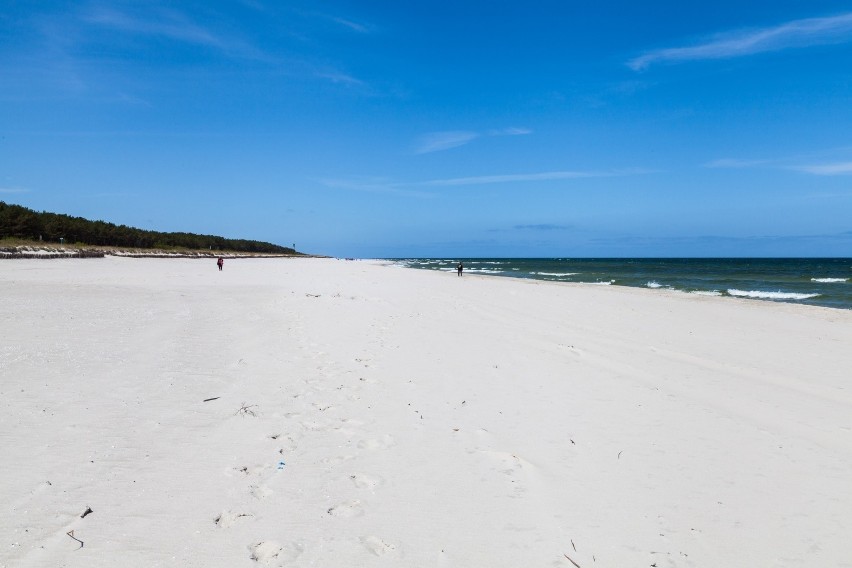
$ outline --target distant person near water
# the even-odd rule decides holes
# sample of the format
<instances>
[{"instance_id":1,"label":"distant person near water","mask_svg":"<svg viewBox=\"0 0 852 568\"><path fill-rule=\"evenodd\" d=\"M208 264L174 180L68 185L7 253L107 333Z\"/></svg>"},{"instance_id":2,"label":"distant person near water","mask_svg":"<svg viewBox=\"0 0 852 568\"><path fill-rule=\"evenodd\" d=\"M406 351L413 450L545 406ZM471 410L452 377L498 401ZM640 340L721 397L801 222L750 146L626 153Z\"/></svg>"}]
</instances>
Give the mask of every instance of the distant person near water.
<instances>
[{"instance_id":1,"label":"distant person near water","mask_svg":"<svg viewBox=\"0 0 852 568\"><path fill-rule=\"evenodd\" d=\"M224 259L221 257L219 257L217 261L217 264L219 271L222 271L224 262Z\"/></svg>"},{"instance_id":2,"label":"distant person near water","mask_svg":"<svg viewBox=\"0 0 852 568\"><path fill-rule=\"evenodd\" d=\"M457 266L457 273L459 277L461 277L463 272L463 265L460 261L459 264Z\"/></svg>"}]
</instances>

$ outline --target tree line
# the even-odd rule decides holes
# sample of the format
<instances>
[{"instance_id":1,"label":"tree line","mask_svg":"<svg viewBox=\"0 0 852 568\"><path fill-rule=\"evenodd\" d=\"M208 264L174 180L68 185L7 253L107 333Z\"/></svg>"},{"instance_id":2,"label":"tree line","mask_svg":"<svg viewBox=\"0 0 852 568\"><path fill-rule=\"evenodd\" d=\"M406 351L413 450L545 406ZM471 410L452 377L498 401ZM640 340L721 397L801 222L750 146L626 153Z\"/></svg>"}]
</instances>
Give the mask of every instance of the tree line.
<instances>
[{"instance_id":1,"label":"tree line","mask_svg":"<svg viewBox=\"0 0 852 568\"><path fill-rule=\"evenodd\" d=\"M39 212L20 206L0 201L0 238L15 238L31 240L129 248L165 248L212 249L235 252L279 254L295 254L295 249L265 242L241 239L229 239L218 236L177 232L171 233L151 231L100 221L92 221L85 218L47 212Z\"/></svg>"}]
</instances>

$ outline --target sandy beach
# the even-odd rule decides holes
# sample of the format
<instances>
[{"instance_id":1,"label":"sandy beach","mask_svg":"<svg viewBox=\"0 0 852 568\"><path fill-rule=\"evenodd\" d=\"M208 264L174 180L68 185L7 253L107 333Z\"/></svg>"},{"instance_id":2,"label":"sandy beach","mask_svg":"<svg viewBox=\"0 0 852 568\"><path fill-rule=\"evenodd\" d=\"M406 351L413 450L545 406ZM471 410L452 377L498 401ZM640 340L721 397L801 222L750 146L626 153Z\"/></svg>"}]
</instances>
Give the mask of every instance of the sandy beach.
<instances>
[{"instance_id":1,"label":"sandy beach","mask_svg":"<svg viewBox=\"0 0 852 568\"><path fill-rule=\"evenodd\" d=\"M0 262L0 441L4 454L0 471L0 567L423 566L486 567L558 566L562 567L852 566L852 311L619 287L540 282L404 269L373 261L318 259L229 259L220 273L212 260L105 258L101 259L21 260Z\"/></svg>"}]
</instances>

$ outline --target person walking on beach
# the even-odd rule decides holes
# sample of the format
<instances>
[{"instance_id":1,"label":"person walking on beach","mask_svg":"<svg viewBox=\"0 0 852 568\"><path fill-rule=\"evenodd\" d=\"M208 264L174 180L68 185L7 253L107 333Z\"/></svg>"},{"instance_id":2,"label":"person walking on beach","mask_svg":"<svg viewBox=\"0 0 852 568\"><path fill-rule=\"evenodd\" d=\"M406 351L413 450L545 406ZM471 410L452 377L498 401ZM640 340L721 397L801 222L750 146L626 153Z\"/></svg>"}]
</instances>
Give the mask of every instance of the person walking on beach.
<instances>
[{"instance_id":1,"label":"person walking on beach","mask_svg":"<svg viewBox=\"0 0 852 568\"><path fill-rule=\"evenodd\" d=\"M217 264L219 271L222 271L224 262L224 259L221 257L219 257L217 261Z\"/></svg>"},{"instance_id":2,"label":"person walking on beach","mask_svg":"<svg viewBox=\"0 0 852 568\"><path fill-rule=\"evenodd\" d=\"M460 278L462 276L463 270L463 266L462 262L459 262L457 266L457 274Z\"/></svg>"}]
</instances>

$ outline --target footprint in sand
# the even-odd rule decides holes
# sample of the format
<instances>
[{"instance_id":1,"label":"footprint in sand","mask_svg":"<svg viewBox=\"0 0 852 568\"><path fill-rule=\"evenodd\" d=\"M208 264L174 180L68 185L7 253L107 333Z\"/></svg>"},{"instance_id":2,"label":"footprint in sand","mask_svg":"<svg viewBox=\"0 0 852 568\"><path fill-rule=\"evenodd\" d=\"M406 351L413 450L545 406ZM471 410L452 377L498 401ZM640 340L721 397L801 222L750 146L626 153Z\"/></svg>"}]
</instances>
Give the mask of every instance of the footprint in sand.
<instances>
[{"instance_id":1,"label":"footprint in sand","mask_svg":"<svg viewBox=\"0 0 852 568\"><path fill-rule=\"evenodd\" d=\"M514 488L513 493L513 497L519 497L528 491L526 484L530 480L530 476L535 473L536 468L533 464L513 453L488 450L473 450L469 453L479 453L484 454L491 458L496 465L491 469L504 475L509 482Z\"/></svg>"},{"instance_id":2,"label":"footprint in sand","mask_svg":"<svg viewBox=\"0 0 852 568\"><path fill-rule=\"evenodd\" d=\"M249 545L250 559L262 565L283 567L301 555L303 549L301 545L294 543L286 547L281 545L275 541L262 541Z\"/></svg>"},{"instance_id":3,"label":"footprint in sand","mask_svg":"<svg viewBox=\"0 0 852 568\"><path fill-rule=\"evenodd\" d=\"M367 489L374 490L378 487L384 485L385 481L381 476L357 473L350 475L350 478L356 487L360 489Z\"/></svg>"},{"instance_id":4,"label":"footprint in sand","mask_svg":"<svg viewBox=\"0 0 852 568\"><path fill-rule=\"evenodd\" d=\"M377 556L381 557L390 554L398 554L397 547L384 541L380 538L375 536L360 537L361 543L368 551Z\"/></svg>"},{"instance_id":5,"label":"footprint in sand","mask_svg":"<svg viewBox=\"0 0 852 568\"><path fill-rule=\"evenodd\" d=\"M336 426L332 429L348 438L353 437L358 431L358 427L364 424L362 421L351 419L347 419L345 418L340 420L342 426Z\"/></svg>"},{"instance_id":6,"label":"footprint in sand","mask_svg":"<svg viewBox=\"0 0 852 568\"><path fill-rule=\"evenodd\" d=\"M242 520L254 516L249 513L239 513L228 510L222 512L214 521L217 526L221 528L227 528Z\"/></svg>"},{"instance_id":7,"label":"footprint in sand","mask_svg":"<svg viewBox=\"0 0 852 568\"><path fill-rule=\"evenodd\" d=\"M377 450L386 449L392 447L395 442L393 436L387 434L375 439L366 439L358 442L358 449Z\"/></svg>"},{"instance_id":8,"label":"footprint in sand","mask_svg":"<svg viewBox=\"0 0 852 568\"><path fill-rule=\"evenodd\" d=\"M336 456L322 459L321 463L328 466L337 466L341 464L354 458L356 456L350 455L344 455L340 456Z\"/></svg>"},{"instance_id":9,"label":"footprint in sand","mask_svg":"<svg viewBox=\"0 0 852 568\"><path fill-rule=\"evenodd\" d=\"M274 492L273 490L263 485L252 485L249 489L252 496L257 499L261 500L265 499L273 494Z\"/></svg>"},{"instance_id":10,"label":"footprint in sand","mask_svg":"<svg viewBox=\"0 0 852 568\"><path fill-rule=\"evenodd\" d=\"M304 430L310 432L320 432L327 431L333 429L329 421L308 420L310 421L304 421L299 423L299 426Z\"/></svg>"},{"instance_id":11,"label":"footprint in sand","mask_svg":"<svg viewBox=\"0 0 852 568\"><path fill-rule=\"evenodd\" d=\"M250 476L256 476L260 475L270 467L264 463L259 465L251 466L244 466L232 468L232 470L247 477Z\"/></svg>"},{"instance_id":12,"label":"footprint in sand","mask_svg":"<svg viewBox=\"0 0 852 568\"><path fill-rule=\"evenodd\" d=\"M360 500L353 500L338 504L328 509L327 513L332 516L346 518L356 517L364 514L364 513Z\"/></svg>"},{"instance_id":13,"label":"footprint in sand","mask_svg":"<svg viewBox=\"0 0 852 568\"><path fill-rule=\"evenodd\" d=\"M298 448L298 444L292 436L283 436L280 434L276 434L268 437L272 440L275 440L280 446L279 453L289 452L293 452Z\"/></svg>"}]
</instances>

